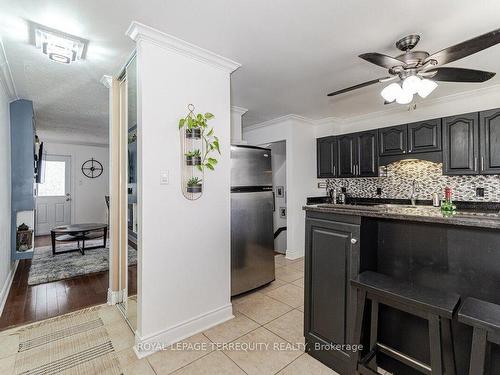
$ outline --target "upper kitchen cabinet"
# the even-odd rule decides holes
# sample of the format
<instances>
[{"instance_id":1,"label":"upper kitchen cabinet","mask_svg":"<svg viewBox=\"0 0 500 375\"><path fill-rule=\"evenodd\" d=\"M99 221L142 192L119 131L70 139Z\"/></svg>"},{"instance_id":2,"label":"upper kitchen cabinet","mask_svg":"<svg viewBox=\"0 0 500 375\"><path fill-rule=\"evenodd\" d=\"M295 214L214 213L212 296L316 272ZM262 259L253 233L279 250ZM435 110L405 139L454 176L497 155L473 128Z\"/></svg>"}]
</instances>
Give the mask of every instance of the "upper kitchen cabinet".
<instances>
[{"instance_id":1,"label":"upper kitchen cabinet","mask_svg":"<svg viewBox=\"0 0 500 375\"><path fill-rule=\"evenodd\" d=\"M379 129L379 144L380 156L385 156L405 154L407 150L407 125L401 125L397 126Z\"/></svg>"},{"instance_id":2,"label":"upper kitchen cabinet","mask_svg":"<svg viewBox=\"0 0 500 375\"><path fill-rule=\"evenodd\" d=\"M352 177L356 176L356 153L357 138L355 134L350 134L337 137L337 169L338 167L337 176L340 177Z\"/></svg>"},{"instance_id":3,"label":"upper kitchen cabinet","mask_svg":"<svg viewBox=\"0 0 500 375\"><path fill-rule=\"evenodd\" d=\"M443 136L444 140L443 151L443 172L447 175L456 175L479 174L479 168L478 162L479 152L479 115L478 112L448 117L443 119Z\"/></svg>"},{"instance_id":4,"label":"upper kitchen cabinet","mask_svg":"<svg viewBox=\"0 0 500 375\"><path fill-rule=\"evenodd\" d=\"M500 109L496 109L494 110L480 112L479 122L480 130L480 169L483 174L500 174Z\"/></svg>"},{"instance_id":5,"label":"upper kitchen cabinet","mask_svg":"<svg viewBox=\"0 0 500 375\"><path fill-rule=\"evenodd\" d=\"M434 119L432 120L422 121L414 123L408 124L407 128L408 138L408 153L417 153L428 152L441 151L442 147L442 132L441 119Z\"/></svg>"},{"instance_id":6,"label":"upper kitchen cabinet","mask_svg":"<svg viewBox=\"0 0 500 375\"><path fill-rule=\"evenodd\" d=\"M357 146L356 175L362 177L374 177L378 176L378 155L377 132L376 130L372 131L369 131L358 133L356 139Z\"/></svg>"},{"instance_id":7,"label":"upper kitchen cabinet","mask_svg":"<svg viewBox=\"0 0 500 375\"><path fill-rule=\"evenodd\" d=\"M332 178L336 176L336 160L337 142L335 137L326 137L317 139L317 178Z\"/></svg>"}]
</instances>

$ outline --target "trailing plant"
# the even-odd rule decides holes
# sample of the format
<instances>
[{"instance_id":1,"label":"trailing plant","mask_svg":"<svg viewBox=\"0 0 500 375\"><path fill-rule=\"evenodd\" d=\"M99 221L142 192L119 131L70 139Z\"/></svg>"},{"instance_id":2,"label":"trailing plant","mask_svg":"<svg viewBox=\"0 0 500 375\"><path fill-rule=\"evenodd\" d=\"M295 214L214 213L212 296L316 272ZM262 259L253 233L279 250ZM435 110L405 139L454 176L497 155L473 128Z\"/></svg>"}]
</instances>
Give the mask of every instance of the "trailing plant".
<instances>
[{"instance_id":1,"label":"trailing plant","mask_svg":"<svg viewBox=\"0 0 500 375\"><path fill-rule=\"evenodd\" d=\"M200 178L196 177L191 177L187 182L187 186L190 187L196 186L201 184L202 180Z\"/></svg>"},{"instance_id":2,"label":"trailing plant","mask_svg":"<svg viewBox=\"0 0 500 375\"><path fill-rule=\"evenodd\" d=\"M211 113L208 112L204 114L199 113L195 115L194 112L194 106L190 104L188 107L189 108L189 112L187 116L179 120L179 129L186 127L188 131L195 129L200 129L202 141L204 142L205 148L202 158L201 164L196 166L201 172L205 168L212 170L214 170L215 166L218 162L218 160L212 156L215 151L220 155L220 145L218 137L214 133L214 127L208 128L208 121L209 121L216 117Z\"/></svg>"}]
</instances>

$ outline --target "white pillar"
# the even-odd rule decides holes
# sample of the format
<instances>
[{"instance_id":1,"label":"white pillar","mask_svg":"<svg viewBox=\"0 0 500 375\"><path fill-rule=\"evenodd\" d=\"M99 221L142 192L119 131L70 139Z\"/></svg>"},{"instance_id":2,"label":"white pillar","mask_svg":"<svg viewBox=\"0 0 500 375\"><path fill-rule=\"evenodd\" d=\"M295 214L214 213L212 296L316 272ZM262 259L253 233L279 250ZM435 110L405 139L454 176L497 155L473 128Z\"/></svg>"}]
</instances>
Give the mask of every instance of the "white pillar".
<instances>
[{"instance_id":1,"label":"white pillar","mask_svg":"<svg viewBox=\"0 0 500 375\"><path fill-rule=\"evenodd\" d=\"M232 306L230 300L230 141L231 137L230 74L241 65L230 60L144 25L134 22L126 33L137 43L138 103L138 214L139 219L138 238L138 317L136 354L143 356L160 348L156 347L148 351L140 351L142 343L158 343L168 345L232 318ZM194 202L185 199L181 191L181 164L184 160L181 154L178 125L179 119L187 115L187 104L193 104L199 113L212 112L216 118L210 122L219 138L221 151L215 171L206 171L204 177L204 189L202 197ZM168 174L168 184L160 184L160 175Z\"/></svg>"},{"instance_id":2,"label":"white pillar","mask_svg":"<svg viewBox=\"0 0 500 375\"><path fill-rule=\"evenodd\" d=\"M231 144L245 144L248 143L242 140L242 117L248 110L248 109L236 106L231 106Z\"/></svg>"}]
</instances>

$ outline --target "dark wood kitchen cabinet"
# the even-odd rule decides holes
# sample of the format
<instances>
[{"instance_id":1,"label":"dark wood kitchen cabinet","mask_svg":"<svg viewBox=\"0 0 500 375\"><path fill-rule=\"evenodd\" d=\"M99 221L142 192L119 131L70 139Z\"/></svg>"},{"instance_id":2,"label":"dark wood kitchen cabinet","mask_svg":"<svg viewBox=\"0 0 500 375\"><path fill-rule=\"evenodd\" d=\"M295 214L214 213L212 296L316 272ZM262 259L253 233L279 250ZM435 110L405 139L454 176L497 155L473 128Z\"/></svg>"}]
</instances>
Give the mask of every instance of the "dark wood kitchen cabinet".
<instances>
[{"instance_id":1,"label":"dark wood kitchen cabinet","mask_svg":"<svg viewBox=\"0 0 500 375\"><path fill-rule=\"evenodd\" d=\"M356 174L356 140L357 140L354 134L346 134L348 135L337 136L337 166L338 170L337 175L339 177L354 177Z\"/></svg>"},{"instance_id":2,"label":"dark wood kitchen cabinet","mask_svg":"<svg viewBox=\"0 0 500 375\"><path fill-rule=\"evenodd\" d=\"M377 130L358 133L349 134L337 137L338 147L337 157L338 177L373 177L378 176L378 155Z\"/></svg>"},{"instance_id":3,"label":"dark wood kitchen cabinet","mask_svg":"<svg viewBox=\"0 0 500 375\"><path fill-rule=\"evenodd\" d=\"M304 328L307 350L310 354L340 373L345 374L349 373L349 367L350 353L346 351L328 349L328 345L350 343L354 303L350 290L349 280L359 272L359 245L360 225L354 218L344 217L319 213L308 212L306 219L305 276L305 295Z\"/></svg>"},{"instance_id":4,"label":"dark wood kitchen cabinet","mask_svg":"<svg viewBox=\"0 0 500 375\"><path fill-rule=\"evenodd\" d=\"M368 131L356 134L356 152L357 150L356 159L356 168L357 176L362 177L374 177L378 176L378 151L377 130L372 131Z\"/></svg>"},{"instance_id":5,"label":"dark wood kitchen cabinet","mask_svg":"<svg viewBox=\"0 0 500 375\"><path fill-rule=\"evenodd\" d=\"M329 137L321 138L317 139L317 178L331 178L336 177L336 160L337 142L336 138L332 136L333 137Z\"/></svg>"},{"instance_id":6,"label":"dark wood kitchen cabinet","mask_svg":"<svg viewBox=\"0 0 500 375\"><path fill-rule=\"evenodd\" d=\"M379 144L380 156L385 156L405 154L407 151L407 125L401 125L397 126L379 129Z\"/></svg>"},{"instance_id":7,"label":"dark wood kitchen cabinet","mask_svg":"<svg viewBox=\"0 0 500 375\"><path fill-rule=\"evenodd\" d=\"M455 116L451 116L443 119L443 137L444 141L443 148L443 173L447 175L473 175L479 173L479 114L476 112Z\"/></svg>"},{"instance_id":8,"label":"dark wood kitchen cabinet","mask_svg":"<svg viewBox=\"0 0 500 375\"><path fill-rule=\"evenodd\" d=\"M496 109L494 110L480 112L479 124L480 128L480 170L482 174L500 174L500 109Z\"/></svg>"},{"instance_id":9,"label":"dark wood kitchen cabinet","mask_svg":"<svg viewBox=\"0 0 500 375\"><path fill-rule=\"evenodd\" d=\"M441 151L442 147L442 132L441 119L433 119L430 120L413 123L407 125L408 147L408 153L417 153L428 152Z\"/></svg>"}]
</instances>

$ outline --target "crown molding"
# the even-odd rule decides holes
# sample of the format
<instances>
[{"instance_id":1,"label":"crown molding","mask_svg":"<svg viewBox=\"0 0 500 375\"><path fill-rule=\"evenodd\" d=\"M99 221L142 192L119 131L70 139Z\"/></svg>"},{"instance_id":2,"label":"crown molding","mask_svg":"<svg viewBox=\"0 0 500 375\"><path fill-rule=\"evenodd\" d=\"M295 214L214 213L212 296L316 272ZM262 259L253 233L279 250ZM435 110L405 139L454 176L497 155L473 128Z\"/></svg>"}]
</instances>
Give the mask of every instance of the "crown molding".
<instances>
[{"instance_id":1,"label":"crown molding","mask_svg":"<svg viewBox=\"0 0 500 375\"><path fill-rule=\"evenodd\" d=\"M109 89L112 87L112 76L110 75L103 75L100 81L103 85Z\"/></svg>"},{"instance_id":2,"label":"crown molding","mask_svg":"<svg viewBox=\"0 0 500 375\"><path fill-rule=\"evenodd\" d=\"M252 131L261 128L276 125L288 121L293 120L312 125L316 124L314 121L306 117L294 114L289 114L283 116L260 123L247 126L243 127L242 132Z\"/></svg>"},{"instance_id":3,"label":"crown molding","mask_svg":"<svg viewBox=\"0 0 500 375\"><path fill-rule=\"evenodd\" d=\"M144 40L166 49L183 55L190 58L207 64L230 73L239 68L241 64L190 43L183 40L150 27L135 21L133 21L127 30L126 35L136 42L139 42Z\"/></svg>"},{"instance_id":4,"label":"crown molding","mask_svg":"<svg viewBox=\"0 0 500 375\"><path fill-rule=\"evenodd\" d=\"M0 37L0 82L7 96L11 100L15 100L19 99L15 85L13 79L12 74L9 63L7 59L5 51L2 41Z\"/></svg>"},{"instance_id":5,"label":"crown molding","mask_svg":"<svg viewBox=\"0 0 500 375\"><path fill-rule=\"evenodd\" d=\"M235 106L231 106L231 112L233 112L241 116L245 114L248 110L248 109L241 107Z\"/></svg>"},{"instance_id":6,"label":"crown molding","mask_svg":"<svg viewBox=\"0 0 500 375\"><path fill-rule=\"evenodd\" d=\"M45 137L41 140L49 144L57 144L70 145L85 146L96 147L105 148L109 148L109 144L107 143L100 143L82 140L63 139L55 138Z\"/></svg>"}]
</instances>

